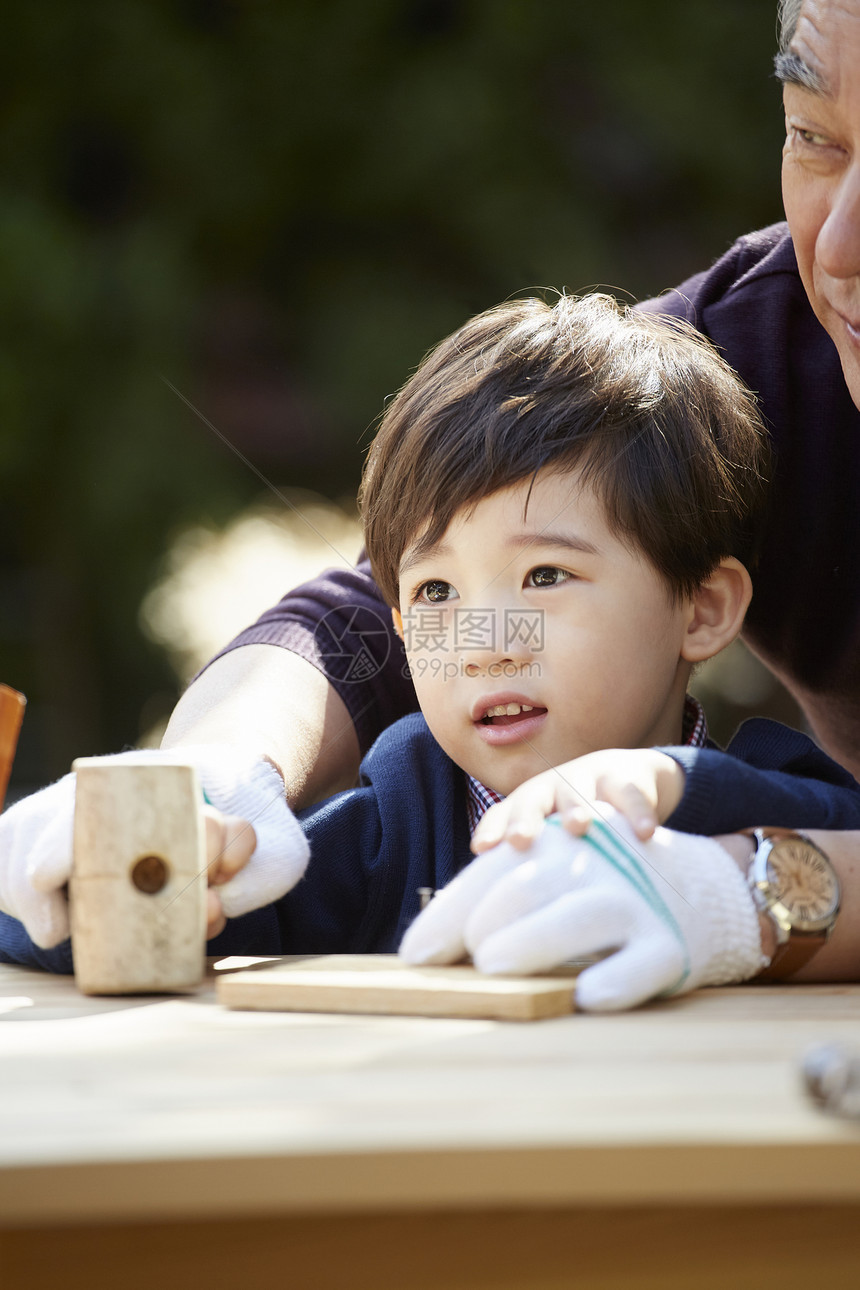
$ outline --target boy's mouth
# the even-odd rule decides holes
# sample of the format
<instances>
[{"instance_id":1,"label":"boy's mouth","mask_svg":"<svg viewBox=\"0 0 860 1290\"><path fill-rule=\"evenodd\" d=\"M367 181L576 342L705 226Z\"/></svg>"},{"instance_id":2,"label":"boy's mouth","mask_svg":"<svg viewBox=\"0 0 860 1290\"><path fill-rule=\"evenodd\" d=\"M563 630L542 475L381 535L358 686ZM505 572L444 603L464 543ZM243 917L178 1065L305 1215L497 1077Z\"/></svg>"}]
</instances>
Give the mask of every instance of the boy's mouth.
<instances>
[{"instance_id":1,"label":"boy's mouth","mask_svg":"<svg viewBox=\"0 0 860 1290\"><path fill-rule=\"evenodd\" d=\"M488 695L476 703L471 714L475 729L485 743L495 746L502 746L535 738L549 712L546 707L527 702L524 696L508 694Z\"/></svg>"},{"instance_id":2,"label":"boy's mouth","mask_svg":"<svg viewBox=\"0 0 860 1290\"><path fill-rule=\"evenodd\" d=\"M533 714L543 715L548 711L540 706L516 703L497 704L488 709L480 719L482 725L506 726L516 724L524 719L528 718Z\"/></svg>"}]
</instances>

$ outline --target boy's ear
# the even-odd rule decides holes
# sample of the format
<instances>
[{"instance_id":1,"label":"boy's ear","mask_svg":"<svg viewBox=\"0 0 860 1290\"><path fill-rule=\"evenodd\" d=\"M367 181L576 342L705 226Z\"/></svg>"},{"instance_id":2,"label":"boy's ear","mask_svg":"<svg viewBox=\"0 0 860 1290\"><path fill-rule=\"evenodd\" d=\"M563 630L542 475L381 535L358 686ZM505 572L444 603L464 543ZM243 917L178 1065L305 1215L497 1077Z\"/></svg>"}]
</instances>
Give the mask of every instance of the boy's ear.
<instances>
[{"instance_id":1,"label":"boy's ear","mask_svg":"<svg viewBox=\"0 0 860 1290\"><path fill-rule=\"evenodd\" d=\"M746 611L752 597L752 585L750 576L744 565L733 556L723 559L709 578L695 591L691 600L691 613L681 651L682 658L691 663L701 662L714 656L731 643L740 632Z\"/></svg>"},{"instance_id":2,"label":"boy's ear","mask_svg":"<svg viewBox=\"0 0 860 1290\"><path fill-rule=\"evenodd\" d=\"M404 639L404 633L402 617L400 611L396 608L392 608L391 612L395 631L402 642Z\"/></svg>"}]
</instances>

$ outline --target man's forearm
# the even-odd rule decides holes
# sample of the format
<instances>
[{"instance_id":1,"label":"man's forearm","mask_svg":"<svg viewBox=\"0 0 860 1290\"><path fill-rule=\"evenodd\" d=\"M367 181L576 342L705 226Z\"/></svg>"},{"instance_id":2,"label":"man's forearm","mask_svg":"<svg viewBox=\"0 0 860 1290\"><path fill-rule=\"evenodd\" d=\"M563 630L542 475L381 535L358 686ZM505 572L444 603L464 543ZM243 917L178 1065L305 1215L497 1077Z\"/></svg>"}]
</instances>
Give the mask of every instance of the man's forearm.
<instances>
[{"instance_id":1,"label":"man's forearm","mask_svg":"<svg viewBox=\"0 0 860 1290\"><path fill-rule=\"evenodd\" d=\"M292 807L299 809L356 783L360 758L359 745L348 709L320 671L304 659L278 646L259 644L240 647L216 660L190 686L173 712L161 746L167 750L184 744L223 743L241 744L264 754L275 764L285 781L287 798Z\"/></svg>"},{"instance_id":2,"label":"man's forearm","mask_svg":"<svg viewBox=\"0 0 860 1290\"><path fill-rule=\"evenodd\" d=\"M831 938L790 981L800 983L846 981L860 981L860 832L839 832L804 829L804 833L828 855L838 875L842 892L841 909ZM731 834L715 839L728 850L746 876L753 851L753 840L745 834ZM760 918L762 933L762 951L770 958L776 947L776 940L772 925L766 915Z\"/></svg>"}]
</instances>

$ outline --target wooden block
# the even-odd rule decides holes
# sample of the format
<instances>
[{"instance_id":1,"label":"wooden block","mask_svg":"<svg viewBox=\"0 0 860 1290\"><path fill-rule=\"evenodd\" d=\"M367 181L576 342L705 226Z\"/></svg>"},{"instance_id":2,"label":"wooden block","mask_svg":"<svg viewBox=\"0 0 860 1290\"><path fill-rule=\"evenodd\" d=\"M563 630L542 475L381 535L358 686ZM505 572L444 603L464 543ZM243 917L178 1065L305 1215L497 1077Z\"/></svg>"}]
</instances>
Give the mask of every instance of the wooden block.
<instances>
[{"instance_id":1,"label":"wooden block","mask_svg":"<svg viewBox=\"0 0 860 1290\"><path fill-rule=\"evenodd\" d=\"M26 704L25 696L8 686L0 684L0 809L2 809Z\"/></svg>"},{"instance_id":2,"label":"wooden block","mask_svg":"<svg viewBox=\"0 0 860 1290\"><path fill-rule=\"evenodd\" d=\"M525 1021L570 1014L574 1009L575 969L549 977L488 977L465 965L417 967L406 964L393 955L330 955L306 960L281 963L222 976L217 983L217 1000L232 1009L408 1015L434 1017L515 1020Z\"/></svg>"},{"instance_id":3,"label":"wooden block","mask_svg":"<svg viewBox=\"0 0 860 1290\"><path fill-rule=\"evenodd\" d=\"M195 769L186 765L122 758L77 759L73 765L77 775L73 870L70 885L70 906L76 982L84 994L118 994L174 991L194 986L202 979L205 967L206 902L206 852L201 793Z\"/></svg>"}]
</instances>

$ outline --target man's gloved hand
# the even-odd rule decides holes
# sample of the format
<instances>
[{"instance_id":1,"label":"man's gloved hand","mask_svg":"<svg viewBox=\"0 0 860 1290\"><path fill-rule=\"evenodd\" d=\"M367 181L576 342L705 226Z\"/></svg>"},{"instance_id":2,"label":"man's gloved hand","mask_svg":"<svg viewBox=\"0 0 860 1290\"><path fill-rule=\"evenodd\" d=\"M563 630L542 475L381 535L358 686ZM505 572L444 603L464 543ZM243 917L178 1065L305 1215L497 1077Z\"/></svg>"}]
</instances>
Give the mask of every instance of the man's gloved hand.
<instances>
[{"instance_id":1,"label":"man's gloved hand","mask_svg":"<svg viewBox=\"0 0 860 1290\"><path fill-rule=\"evenodd\" d=\"M492 974L532 974L599 952L616 951L581 973L576 982L576 1003L589 1012L630 1008L656 996L745 980L763 967L757 911L739 869L727 852L711 839L658 828L649 842L639 841L625 818L607 806L582 840L572 838L551 820L526 854L505 843L477 858L429 903L405 934L399 953L406 961L418 964L455 962L469 952L479 970Z\"/></svg>"},{"instance_id":2,"label":"man's gloved hand","mask_svg":"<svg viewBox=\"0 0 860 1290\"><path fill-rule=\"evenodd\" d=\"M71 871L74 803L74 775L69 774L56 783L17 803L0 816L0 909L21 921L35 943L43 948L52 948L69 936L68 904L64 889Z\"/></svg>"},{"instance_id":3,"label":"man's gloved hand","mask_svg":"<svg viewBox=\"0 0 860 1290\"><path fill-rule=\"evenodd\" d=\"M197 768L201 786L211 805L227 816L241 817L250 824L257 841L247 864L217 890L225 916L236 917L274 901L291 889L304 873L309 856L308 842L285 800L283 780L272 764L258 755L227 745L196 745L170 751L128 754L136 759L189 764ZM72 868L75 776L71 773L53 785L21 801L0 816L0 910L21 921L35 944L50 949L69 936L68 904L65 890ZM217 871L217 855L208 855L209 866Z\"/></svg>"}]
</instances>

